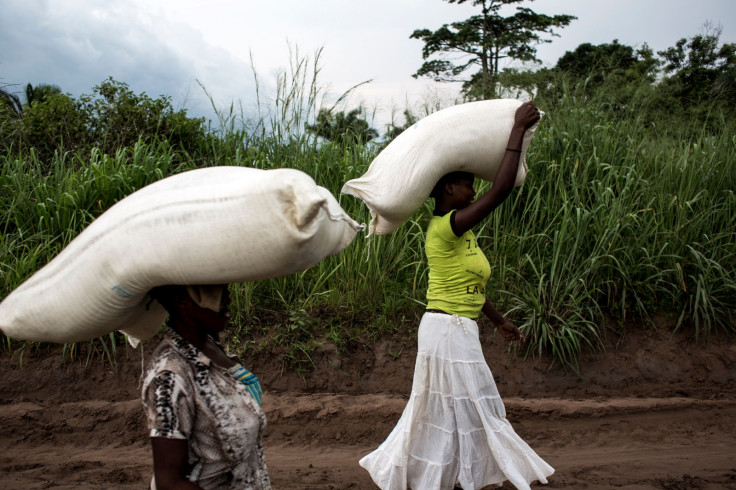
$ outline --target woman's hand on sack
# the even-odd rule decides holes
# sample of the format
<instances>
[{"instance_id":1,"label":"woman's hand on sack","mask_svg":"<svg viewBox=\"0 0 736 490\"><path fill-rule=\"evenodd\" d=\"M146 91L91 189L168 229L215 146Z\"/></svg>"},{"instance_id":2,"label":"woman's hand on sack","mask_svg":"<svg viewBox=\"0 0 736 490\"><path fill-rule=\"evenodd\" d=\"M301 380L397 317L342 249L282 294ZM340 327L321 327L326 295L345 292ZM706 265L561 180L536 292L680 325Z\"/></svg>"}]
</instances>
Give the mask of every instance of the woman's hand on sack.
<instances>
[{"instance_id":1,"label":"woman's hand on sack","mask_svg":"<svg viewBox=\"0 0 736 490\"><path fill-rule=\"evenodd\" d=\"M516 111L514 121L514 127L525 130L538 122L541 116L540 111L532 101L529 101L522 104Z\"/></svg>"}]
</instances>

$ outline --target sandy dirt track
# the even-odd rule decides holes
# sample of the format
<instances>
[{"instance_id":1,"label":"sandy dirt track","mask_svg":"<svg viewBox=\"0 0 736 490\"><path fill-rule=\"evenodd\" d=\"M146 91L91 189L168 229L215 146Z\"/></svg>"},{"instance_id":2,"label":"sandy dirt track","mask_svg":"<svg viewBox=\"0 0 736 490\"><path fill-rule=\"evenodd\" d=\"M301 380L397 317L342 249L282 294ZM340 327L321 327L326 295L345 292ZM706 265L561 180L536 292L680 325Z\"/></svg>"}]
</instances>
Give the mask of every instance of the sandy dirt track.
<instances>
[{"instance_id":1,"label":"sandy dirt track","mask_svg":"<svg viewBox=\"0 0 736 490\"><path fill-rule=\"evenodd\" d=\"M548 485L534 488L736 489L736 343L733 339L717 340L701 345L657 331L643 329L635 334L609 339L606 352L585 359L582 377L548 364L548 360L509 356L499 340L489 335L481 340L515 430L556 470ZM25 353L21 365L18 356L0 355L0 489L121 489L146 488L151 472L151 459L138 392L141 358L137 350L122 353L116 373L100 360L85 368L81 362L63 363L58 348ZM262 374L265 390L264 405L269 423L265 441L267 459L275 489L376 489L357 460L382 442L400 416L410 384L414 353L409 342L398 357L395 345L381 344L341 359L328 349L315 358L318 369L304 376L288 373L278 361L277 352L253 358L255 372ZM152 349L156 342L147 342L144 351Z\"/></svg>"}]
</instances>

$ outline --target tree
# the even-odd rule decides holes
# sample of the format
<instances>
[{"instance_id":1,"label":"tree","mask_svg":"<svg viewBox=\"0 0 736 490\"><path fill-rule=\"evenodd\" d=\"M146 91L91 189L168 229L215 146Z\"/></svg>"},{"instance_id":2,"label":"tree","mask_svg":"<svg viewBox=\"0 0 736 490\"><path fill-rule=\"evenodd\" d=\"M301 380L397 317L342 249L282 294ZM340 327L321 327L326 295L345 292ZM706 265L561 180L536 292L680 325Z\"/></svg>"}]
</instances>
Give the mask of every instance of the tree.
<instances>
[{"instance_id":1,"label":"tree","mask_svg":"<svg viewBox=\"0 0 736 490\"><path fill-rule=\"evenodd\" d=\"M90 121L91 142L106 152L115 152L118 148L133 146L140 139L146 142L150 142L157 138L167 140L174 148L192 152L196 150L205 137L206 131L204 118L192 118L188 116L185 109L175 110L172 105L170 97L164 96L154 99L143 93L135 94L126 83L109 78L93 89L94 95L82 95L81 100Z\"/></svg>"},{"instance_id":2,"label":"tree","mask_svg":"<svg viewBox=\"0 0 736 490\"><path fill-rule=\"evenodd\" d=\"M736 72L736 44L732 43L723 44L719 48L719 40L722 29L706 24L705 33L694 36L689 39L681 38L676 45L657 53L665 59L664 72L670 76L665 80L666 85L670 88L675 96L686 106L692 106L709 100L714 97L719 97L730 104L736 103L736 88L734 84L734 72Z\"/></svg>"},{"instance_id":3,"label":"tree","mask_svg":"<svg viewBox=\"0 0 736 490\"><path fill-rule=\"evenodd\" d=\"M87 132L86 127L87 123L84 113L80 111L80 104L68 94L63 94L58 86L45 84L41 84L35 87L29 83L25 88L26 105L22 103L19 95L0 90L0 151L12 148L25 152L32 149L41 161L48 159L57 151L62 153L78 149L85 144Z\"/></svg>"},{"instance_id":4,"label":"tree","mask_svg":"<svg viewBox=\"0 0 736 490\"><path fill-rule=\"evenodd\" d=\"M362 115L363 111L362 108L354 109L347 113L342 111L333 113L331 109L322 108L319 112L316 119L315 124L306 124L305 128L308 132L312 133L329 141L333 141L341 144L349 142L359 142L366 143L378 137L378 132L373 128L369 124Z\"/></svg>"},{"instance_id":5,"label":"tree","mask_svg":"<svg viewBox=\"0 0 736 490\"><path fill-rule=\"evenodd\" d=\"M19 97L5 88L0 88L0 112L4 112L10 114L14 118L19 118L22 116L23 106Z\"/></svg>"},{"instance_id":6,"label":"tree","mask_svg":"<svg viewBox=\"0 0 736 490\"><path fill-rule=\"evenodd\" d=\"M61 89L55 85L43 84L33 87L30 83L25 87L26 103L27 108L34 102L42 102L46 100L52 95L56 95L61 94ZM10 92L3 88L0 88L0 109L3 109L14 117L19 118L23 117L24 106L19 96L14 93Z\"/></svg>"},{"instance_id":7,"label":"tree","mask_svg":"<svg viewBox=\"0 0 736 490\"><path fill-rule=\"evenodd\" d=\"M24 90L27 103L23 106L18 95L0 89L0 151L16 148L22 152L34 151L40 160L48 160L57 152L65 152L96 148L105 153L113 154L121 149L134 146L140 139L145 142L162 141L170 145L173 149L195 155L207 150L207 144L211 141L203 118L190 118L184 109L174 110L169 97L150 98L145 94L136 94L128 88L127 84L109 78L94 88L93 95L83 95L78 99L63 93L57 86L45 84L35 86L28 84Z\"/></svg>"},{"instance_id":8,"label":"tree","mask_svg":"<svg viewBox=\"0 0 736 490\"><path fill-rule=\"evenodd\" d=\"M607 80L613 79L620 81L625 78L638 80L645 79L650 83L654 83L658 62L647 44L635 51L633 47L621 44L616 40L609 44L593 45L589 43L580 44L573 52L567 51L558 61L554 68L578 79L585 79L587 83L593 86L599 86Z\"/></svg>"},{"instance_id":9,"label":"tree","mask_svg":"<svg viewBox=\"0 0 736 490\"><path fill-rule=\"evenodd\" d=\"M47 84L40 84L35 87L30 83L28 83L25 90L26 98L26 102L28 106L32 105L34 103L40 103L48 100L53 95L61 94L61 88L55 85Z\"/></svg>"},{"instance_id":10,"label":"tree","mask_svg":"<svg viewBox=\"0 0 736 490\"><path fill-rule=\"evenodd\" d=\"M61 94L61 90L57 85L42 84L35 87L32 84L28 83L25 89L26 101L26 107L28 107L34 102L42 102L46 100L51 96ZM4 88L0 88L0 107L11 113L14 117L19 118L23 116L24 107L20 97L14 93L8 91Z\"/></svg>"},{"instance_id":11,"label":"tree","mask_svg":"<svg viewBox=\"0 0 736 490\"><path fill-rule=\"evenodd\" d=\"M537 96L549 101L558 99L566 93L573 93L589 102L598 101L605 103L610 110L620 110L627 107L632 110L631 101L635 98L650 94L656 81L660 64L647 44L638 49L622 44L615 40L609 44L593 45L589 43L580 44L574 51L567 51L558 61L553 69L544 69L527 78L534 81ZM509 84L507 80L508 76L504 76L504 83Z\"/></svg>"},{"instance_id":12,"label":"tree","mask_svg":"<svg viewBox=\"0 0 736 490\"><path fill-rule=\"evenodd\" d=\"M80 103L69 94L64 94L60 91L50 90L32 95L30 103L23 109L23 117L19 121L17 137L23 148L32 148L42 162L49 161L55 152L63 153L80 149L86 146L88 141L88 126L89 120Z\"/></svg>"},{"instance_id":13,"label":"tree","mask_svg":"<svg viewBox=\"0 0 736 490\"><path fill-rule=\"evenodd\" d=\"M496 88L501 60L508 59L537 62L535 45L551 41L542 35L557 36L552 28L568 26L576 17L569 15L553 15L539 14L526 7L516 7L516 14L506 17L500 14L501 8L525 0L446 0L450 3L462 3L472 1L474 6L481 6L481 14L473 16L466 20L444 25L434 32L427 29L416 29L409 38L424 40L422 55L425 62L413 76L417 78L421 76L431 77L436 81L463 81L463 92L472 98L491 98L497 96ZM436 55L460 55L458 61L432 57ZM469 77L462 79L461 74L469 72Z\"/></svg>"},{"instance_id":14,"label":"tree","mask_svg":"<svg viewBox=\"0 0 736 490\"><path fill-rule=\"evenodd\" d=\"M410 127L421 118L413 113L408 109L405 109L403 113L405 121L403 125L397 125L393 118L391 122L386 125L385 141L389 142L396 138L404 131Z\"/></svg>"}]
</instances>

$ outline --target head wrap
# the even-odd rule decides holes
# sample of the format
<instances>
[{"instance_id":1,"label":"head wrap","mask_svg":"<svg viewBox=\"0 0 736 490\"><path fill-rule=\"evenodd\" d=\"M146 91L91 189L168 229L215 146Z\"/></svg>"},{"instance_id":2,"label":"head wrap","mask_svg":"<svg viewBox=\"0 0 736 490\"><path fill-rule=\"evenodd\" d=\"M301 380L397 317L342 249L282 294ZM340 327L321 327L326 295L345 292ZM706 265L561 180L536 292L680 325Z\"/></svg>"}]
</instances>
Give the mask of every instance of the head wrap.
<instances>
[{"instance_id":1,"label":"head wrap","mask_svg":"<svg viewBox=\"0 0 736 490\"><path fill-rule=\"evenodd\" d=\"M216 312L220 312L222 308L222 302L226 286L222 285L200 285L198 286L187 286L186 289L191 299L199 306Z\"/></svg>"}]
</instances>

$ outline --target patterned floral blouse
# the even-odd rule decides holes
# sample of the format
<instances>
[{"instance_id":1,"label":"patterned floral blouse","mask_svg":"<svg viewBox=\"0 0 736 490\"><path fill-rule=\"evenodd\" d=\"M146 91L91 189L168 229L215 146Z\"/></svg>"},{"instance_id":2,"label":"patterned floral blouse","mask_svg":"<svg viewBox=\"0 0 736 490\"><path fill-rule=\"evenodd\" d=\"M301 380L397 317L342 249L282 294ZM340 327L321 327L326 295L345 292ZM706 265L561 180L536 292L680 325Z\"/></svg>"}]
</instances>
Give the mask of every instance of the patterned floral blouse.
<instances>
[{"instance_id":1,"label":"patterned floral blouse","mask_svg":"<svg viewBox=\"0 0 736 490\"><path fill-rule=\"evenodd\" d=\"M142 386L142 399L150 430L150 436L188 440L189 454L188 479L205 489L238 489L269 490L271 486L262 445L262 435L266 425L264 412L242 383L237 380L227 369L216 364L175 332L169 328L154 353ZM155 478L150 487L156 489Z\"/></svg>"}]
</instances>

